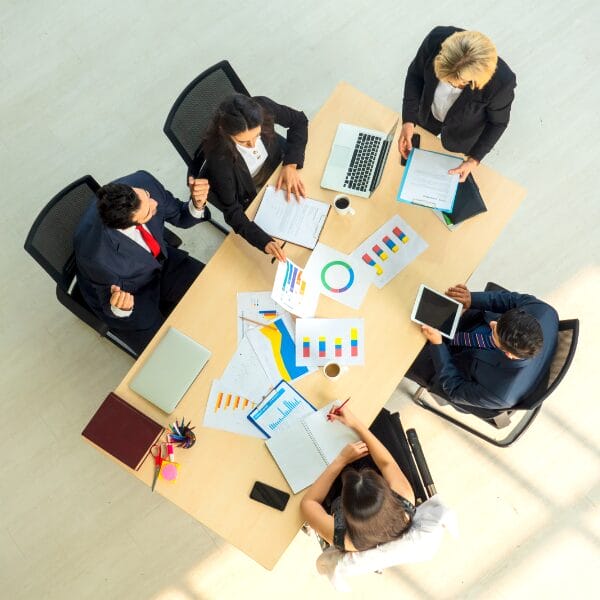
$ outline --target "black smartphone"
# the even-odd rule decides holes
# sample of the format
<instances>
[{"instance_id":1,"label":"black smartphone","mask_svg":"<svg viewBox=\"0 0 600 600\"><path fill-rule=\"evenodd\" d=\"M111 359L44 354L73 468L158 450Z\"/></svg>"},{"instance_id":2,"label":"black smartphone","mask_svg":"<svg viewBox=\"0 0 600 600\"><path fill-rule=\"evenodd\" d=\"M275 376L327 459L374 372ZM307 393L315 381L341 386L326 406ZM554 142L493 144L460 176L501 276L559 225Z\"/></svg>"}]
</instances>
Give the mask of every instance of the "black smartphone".
<instances>
[{"instance_id":1,"label":"black smartphone","mask_svg":"<svg viewBox=\"0 0 600 600\"><path fill-rule=\"evenodd\" d=\"M250 493L250 498L281 511L284 510L290 497L288 493L282 491L264 483L256 481Z\"/></svg>"},{"instance_id":2,"label":"black smartphone","mask_svg":"<svg viewBox=\"0 0 600 600\"><path fill-rule=\"evenodd\" d=\"M413 135L411 139L412 147L415 148L420 148L420 134L417 133L413 134ZM406 159L403 157L401 157L401 166L405 166L406 164Z\"/></svg>"}]
</instances>

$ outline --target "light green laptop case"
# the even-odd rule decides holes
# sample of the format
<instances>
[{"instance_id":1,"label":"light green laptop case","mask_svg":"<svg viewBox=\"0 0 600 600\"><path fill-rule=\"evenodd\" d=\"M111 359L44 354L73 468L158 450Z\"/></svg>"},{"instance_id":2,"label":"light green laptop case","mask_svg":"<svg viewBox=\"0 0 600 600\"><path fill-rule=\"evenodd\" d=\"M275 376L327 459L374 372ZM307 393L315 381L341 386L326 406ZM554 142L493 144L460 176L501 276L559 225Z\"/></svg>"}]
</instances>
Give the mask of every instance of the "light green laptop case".
<instances>
[{"instance_id":1,"label":"light green laptop case","mask_svg":"<svg viewBox=\"0 0 600 600\"><path fill-rule=\"evenodd\" d=\"M135 377L131 381L128 387L167 413L172 412L211 356L210 351L176 329L171 327L162 338Z\"/></svg>"}]
</instances>

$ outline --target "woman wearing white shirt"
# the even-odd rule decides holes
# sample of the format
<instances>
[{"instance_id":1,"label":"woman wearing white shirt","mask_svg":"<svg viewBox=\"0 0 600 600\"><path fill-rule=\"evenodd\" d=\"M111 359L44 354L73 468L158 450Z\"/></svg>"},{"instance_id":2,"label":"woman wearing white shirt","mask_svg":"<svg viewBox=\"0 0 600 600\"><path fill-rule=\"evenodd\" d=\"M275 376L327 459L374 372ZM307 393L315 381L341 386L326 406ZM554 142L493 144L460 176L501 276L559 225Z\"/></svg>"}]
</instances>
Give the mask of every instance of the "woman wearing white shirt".
<instances>
[{"instance_id":1,"label":"woman wearing white shirt","mask_svg":"<svg viewBox=\"0 0 600 600\"><path fill-rule=\"evenodd\" d=\"M192 175L197 175L204 161L203 176L208 178L211 188L210 202L223 211L226 222L252 245L280 260L285 260L285 254L279 245L265 232L245 215L245 211L257 192L282 161L283 165L276 188L284 187L290 200L292 193L298 199L306 194L298 171L303 165L308 133L308 121L304 113L277 103L265 97L251 98L237 93L224 101L218 108L191 169ZM276 135L274 128L275 123L287 129L286 141Z\"/></svg>"},{"instance_id":2,"label":"woman wearing white shirt","mask_svg":"<svg viewBox=\"0 0 600 600\"><path fill-rule=\"evenodd\" d=\"M517 78L503 60L498 57L494 44L483 34L473 31L464 31L455 27L436 27L424 40L409 68L406 77L402 112L403 124L398 144L400 153L406 158L412 147L411 140L416 124L441 137L442 144L447 150L467 154L467 159L457 168L449 172L460 175L460 181L464 181L471 171L493 147L507 127Z\"/></svg>"}]
</instances>

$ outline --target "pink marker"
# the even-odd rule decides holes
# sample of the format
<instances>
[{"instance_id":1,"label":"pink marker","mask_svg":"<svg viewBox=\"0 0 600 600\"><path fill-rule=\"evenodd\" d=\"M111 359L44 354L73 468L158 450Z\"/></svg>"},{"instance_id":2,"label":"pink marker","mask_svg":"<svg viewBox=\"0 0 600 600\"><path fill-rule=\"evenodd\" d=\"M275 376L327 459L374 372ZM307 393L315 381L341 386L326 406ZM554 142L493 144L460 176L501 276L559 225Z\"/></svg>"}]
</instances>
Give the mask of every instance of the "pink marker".
<instances>
[{"instance_id":1,"label":"pink marker","mask_svg":"<svg viewBox=\"0 0 600 600\"><path fill-rule=\"evenodd\" d=\"M174 462L174 449L173 444L169 443L167 443L167 451L168 457L170 462Z\"/></svg>"}]
</instances>

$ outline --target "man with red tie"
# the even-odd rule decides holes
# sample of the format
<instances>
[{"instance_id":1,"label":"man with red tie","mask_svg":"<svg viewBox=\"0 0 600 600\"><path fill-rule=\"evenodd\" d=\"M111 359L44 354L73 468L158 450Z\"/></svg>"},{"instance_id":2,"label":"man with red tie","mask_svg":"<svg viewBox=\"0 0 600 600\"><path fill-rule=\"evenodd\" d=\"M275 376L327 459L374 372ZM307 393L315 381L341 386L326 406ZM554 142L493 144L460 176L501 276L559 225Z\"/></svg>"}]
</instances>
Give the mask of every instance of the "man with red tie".
<instances>
[{"instance_id":1,"label":"man with red tie","mask_svg":"<svg viewBox=\"0 0 600 600\"><path fill-rule=\"evenodd\" d=\"M77 228L74 238L74 246L79 288L90 309L137 353L141 352L205 266L186 252L168 245L164 238L164 221L178 227L188 228L211 217L206 204L209 186L207 179L190 180L191 200L186 203L177 199L146 171L139 171L101 187Z\"/></svg>"}]
</instances>

